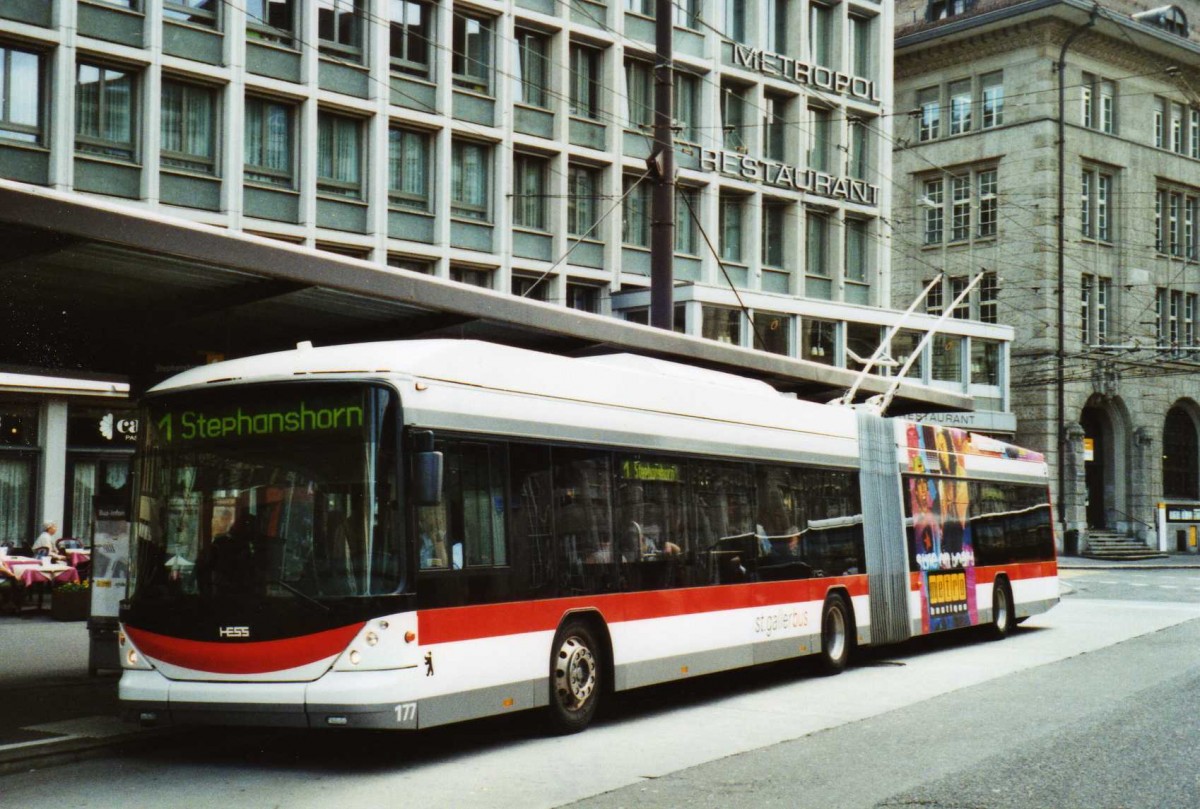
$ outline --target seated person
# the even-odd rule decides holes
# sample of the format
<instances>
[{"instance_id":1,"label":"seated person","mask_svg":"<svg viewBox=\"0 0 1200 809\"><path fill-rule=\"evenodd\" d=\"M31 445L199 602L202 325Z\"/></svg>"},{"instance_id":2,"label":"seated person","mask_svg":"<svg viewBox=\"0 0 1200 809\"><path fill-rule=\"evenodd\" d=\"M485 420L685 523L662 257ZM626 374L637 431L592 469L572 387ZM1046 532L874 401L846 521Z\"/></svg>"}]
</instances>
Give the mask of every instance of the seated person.
<instances>
[{"instance_id":1,"label":"seated person","mask_svg":"<svg viewBox=\"0 0 1200 809\"><path fill-rule=\"evenodd\" d=\"M51 521L44 524L44 531L38 536L33 545L33 551L36 558L49 557L52 562L65 562L66 556L59 551L54 536L57 531L57 526L55 522Z\"/></svg>"}]
</instances>

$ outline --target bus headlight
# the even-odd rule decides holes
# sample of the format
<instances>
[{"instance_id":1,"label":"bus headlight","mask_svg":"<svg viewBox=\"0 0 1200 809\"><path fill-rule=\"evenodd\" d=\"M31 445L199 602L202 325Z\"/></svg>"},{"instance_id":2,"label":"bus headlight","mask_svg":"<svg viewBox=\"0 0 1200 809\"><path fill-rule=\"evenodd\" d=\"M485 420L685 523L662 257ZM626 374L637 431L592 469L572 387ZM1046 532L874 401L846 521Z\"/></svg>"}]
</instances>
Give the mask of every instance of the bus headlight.
<instances>
[{"instance_id":1,"label":"bus headlight","mask_svg":"<svg viewBox=\"0 0 1200 809\"><path fill-rule=\"evenodd\" d=\"M367 645L373 647L377 645L379 641L378 635L374 632L367 632L364 639Z\"/></svg>"},{"instance_id":2,"label":"bus headlight","mask_svg":"<svg viewBox=\"0 0 1200 809\"><path fill-rule=\"evenodd\" d=\"M352 665L357 665L361 662L361 657L360 653L356 650L351 650L348 657L349 661Z\"/></svg>"}]
</instances>

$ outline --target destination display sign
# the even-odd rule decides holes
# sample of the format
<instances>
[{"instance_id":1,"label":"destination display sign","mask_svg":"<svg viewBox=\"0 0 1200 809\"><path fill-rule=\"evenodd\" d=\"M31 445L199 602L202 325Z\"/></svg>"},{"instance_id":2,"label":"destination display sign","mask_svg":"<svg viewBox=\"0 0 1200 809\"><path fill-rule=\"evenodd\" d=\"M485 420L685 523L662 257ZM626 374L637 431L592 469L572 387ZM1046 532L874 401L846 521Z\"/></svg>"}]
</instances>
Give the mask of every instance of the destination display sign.
<instances>
[{"instance_id":1,"label":"destination display sign","mask_svg":"<svg viewBox=\"0 0 1200 809\"><path fill-rule=\"evenodd\" d=\"M879 187L861 180L834 176L814 170L763 159L740 153L716 149L701 149L701 169L720 173L789 190L806 192L825 197L874 206L879 204Z\"/></svg>"},{"instance_id":2,"label":"destination display sign","mask_svg":"<svg viewBox=\"0 0 1200 809\"><path fill-rule=\"evenodd\" d=\"M185 405L153 408L151 412L155 433L153 437L160 444L290 436L361 430L366 419L360 392L341 391L337 396L323 395L310 389L305 395L293 400L241 401L202 401Z\"/></svg>"}]
</instances>

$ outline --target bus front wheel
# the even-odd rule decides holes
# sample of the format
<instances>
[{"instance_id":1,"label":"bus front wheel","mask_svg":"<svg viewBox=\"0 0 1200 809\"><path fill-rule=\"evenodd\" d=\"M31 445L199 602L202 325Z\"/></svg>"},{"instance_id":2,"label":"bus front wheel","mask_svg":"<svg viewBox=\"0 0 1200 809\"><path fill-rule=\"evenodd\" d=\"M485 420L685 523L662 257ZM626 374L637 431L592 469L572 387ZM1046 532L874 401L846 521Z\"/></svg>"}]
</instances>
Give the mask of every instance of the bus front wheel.
<instances>
[{"instance_id":1,"label":"bus front wheel","mask_svg":"<svg viewBox=\"0 0 1200 809\"><path fill-rule=\"evenodd\" d=\"M846 601L839 595L831 595L824 604L821 623L821 670L828 675L835 675L844 670L848 662L851 644L850 631L851 622Z\"/></svg>"},{"instance_id":2,"label":"bus front wheel","mask_svg":"<svg viewBox=\"0 0 1200 809\"><path fill-rule=\"evenodd\" d=\"M554 730L560 733L574 733L584 730L594 717L602 690L603 671L600 648L590 627L585 622L576 620L563 625L555 637L551 652L550 669L550 703L551 723Z\"/></svg>"}]
</instances>

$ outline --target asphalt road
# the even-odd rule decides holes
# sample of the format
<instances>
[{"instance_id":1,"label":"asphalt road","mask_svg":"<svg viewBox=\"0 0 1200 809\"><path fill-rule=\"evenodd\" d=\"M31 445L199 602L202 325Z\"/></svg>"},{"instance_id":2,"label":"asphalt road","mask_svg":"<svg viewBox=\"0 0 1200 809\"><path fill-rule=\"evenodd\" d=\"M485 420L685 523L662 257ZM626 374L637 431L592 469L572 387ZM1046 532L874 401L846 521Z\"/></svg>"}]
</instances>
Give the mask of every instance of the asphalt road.
<instances>
[{"instance_id":1,"label":"asphalt road","mask_svg":"<svg viewBox=\"0 0 1200 809\"><path fill-rule=\"evenodd\" d=\"M565 738L547 738L533 715L518 715L411 734L204 730L168 739L155 748L0 778L0 805L23 807L323 807L680 807L933 807L937 809L1120 809L1200 806L1195 763L1200 753L1200 600L1166 588L1195 572L1068 571L1063 603L998 644L962 632L872 652L839 678L819 678L810 664L769 666L624 694L589 732ZM1147 576L1144 588L1129 586L1135 576Z\"/></svg>"}]
</instances>

